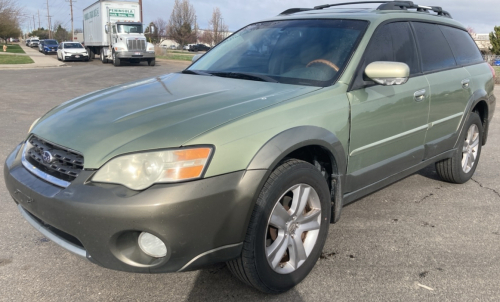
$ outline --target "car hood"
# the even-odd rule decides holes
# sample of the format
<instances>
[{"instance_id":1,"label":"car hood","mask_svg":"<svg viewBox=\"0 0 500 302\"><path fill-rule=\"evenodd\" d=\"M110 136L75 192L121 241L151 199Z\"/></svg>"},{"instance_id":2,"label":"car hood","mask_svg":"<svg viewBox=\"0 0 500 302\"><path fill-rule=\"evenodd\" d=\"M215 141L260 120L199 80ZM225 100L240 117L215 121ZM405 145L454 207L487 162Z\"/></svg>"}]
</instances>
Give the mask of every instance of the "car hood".
<instances>
[{"instance_id":1,"label":"car hood","mask_svg":"<svg viewBox=\"0 0 500 302\"><path fill-rule=\"evenodd\" d=\"M64 103L47 113L33 128L32 133L53 143L78 151L84 155L85 168L98 168L114 156L131 152L177 147L202 133L242 116L300 95L319 89L318 87L302 86L205 76L176 73L123 85L117 86L89 94Z\"/></svg>"}]
</instances>

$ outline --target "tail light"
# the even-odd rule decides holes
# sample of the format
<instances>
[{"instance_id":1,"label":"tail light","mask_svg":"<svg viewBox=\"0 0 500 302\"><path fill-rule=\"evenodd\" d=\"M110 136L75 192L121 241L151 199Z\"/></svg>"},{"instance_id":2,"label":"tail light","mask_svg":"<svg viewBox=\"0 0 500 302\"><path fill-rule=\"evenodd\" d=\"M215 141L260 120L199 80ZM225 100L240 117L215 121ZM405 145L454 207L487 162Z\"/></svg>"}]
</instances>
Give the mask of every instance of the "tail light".
<instances>
[{"instance_id":1,"label":"tail light","mask_svg":"<svg viewBox=\"0 0 500 302\"><path fill-rule=\"evenodd\" d=\"M496 79L496 75L495 70L489 63L488 65L492 73L494 81Z\"/></svg>"}]
</instances>

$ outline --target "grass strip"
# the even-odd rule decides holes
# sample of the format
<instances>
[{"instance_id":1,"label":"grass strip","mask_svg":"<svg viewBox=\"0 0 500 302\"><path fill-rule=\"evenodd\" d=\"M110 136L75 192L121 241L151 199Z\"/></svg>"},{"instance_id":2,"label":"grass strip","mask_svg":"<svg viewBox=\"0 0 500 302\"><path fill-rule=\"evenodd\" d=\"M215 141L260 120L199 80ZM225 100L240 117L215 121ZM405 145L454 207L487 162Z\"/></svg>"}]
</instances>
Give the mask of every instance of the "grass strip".
<instances>
[{"instance_id":1,"label":"grass strip","mask_svg":"<svg viewBox=\"0 0 500 302\"><path fill-rule=\"evenodd\" d=\"M28 56L7 55L1 55L0 53L0 64L30 64L35 62Z\"/></svg>"},{"instance_id":2,"label":"grass strip","mask_svg":"<svg viewBox=\"0 0 500 302\"><path fill-rule=\"evenodd\" d=\"M190 55L172 54L169 54L165 55L159 55L155 57L159 59L173 60L188 61L192 61L192 59L194 55Z\"/></svg>"},{"instance_id":3,"label":"grass strip","mask_svg":"<svg viewBox=\"0 0 500 302\"><path fill-rule=\"evenodd\" d=\"M19 45L15 44L7 44L7 52L12 53L25 53L24 51ZM3 52L3 46L6 44L1 44L0 47L0 53Z\"/></svg>"}]
</instances>

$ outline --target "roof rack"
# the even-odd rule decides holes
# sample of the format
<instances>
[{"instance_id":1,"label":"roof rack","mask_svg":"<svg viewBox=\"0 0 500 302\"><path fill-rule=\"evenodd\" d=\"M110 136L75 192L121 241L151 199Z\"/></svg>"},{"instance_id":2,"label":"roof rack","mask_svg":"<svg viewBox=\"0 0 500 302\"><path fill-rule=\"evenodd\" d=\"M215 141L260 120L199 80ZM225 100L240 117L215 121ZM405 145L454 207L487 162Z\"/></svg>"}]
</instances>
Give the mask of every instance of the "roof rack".
<instances>
[{"instance_id":1,"label":"roof rack","mask_svg":"<svg viewBox=\"0 0 500 302\"><path fill-rule=\"evenodd\" d=\"M356 4L382 4L376 10L403 10L416 9L416 11L421 12L429 13L431 11L435 12L439 16L447 17L452 18L451 14L444 10L440 7L436 6L423 6L415 4L411 1L361 1L357 2L348 2L344 3L328 4L317 6L313 8L292 8L285 11L279 15L288 15L300 12L315 10L321 10L327 8L339 6L351 5Z\"/></svg>"}]
</instances>

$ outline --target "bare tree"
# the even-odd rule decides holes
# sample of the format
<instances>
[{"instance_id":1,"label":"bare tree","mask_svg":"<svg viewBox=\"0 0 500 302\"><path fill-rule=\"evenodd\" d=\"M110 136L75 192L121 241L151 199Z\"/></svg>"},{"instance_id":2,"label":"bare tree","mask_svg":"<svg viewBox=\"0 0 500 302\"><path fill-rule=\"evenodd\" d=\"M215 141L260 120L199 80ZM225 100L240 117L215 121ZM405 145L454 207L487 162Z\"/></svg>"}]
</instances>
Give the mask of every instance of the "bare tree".
<instances>
[{"instance_id":1,"label":"bare tree","mask_svg":"<svg viewBox=\"0 0 500 302\"><path fill-rule=\"evenodd\" d=\"M468 26L467 29L467 31L472 38L475 39L476 37L476 33L474 29L472 27Z\"/></svg>"},{"instance_id":2,"label":"bare tree","mask_svg":"<svg viewBox=\"0 0 500 302\"><path fill-rule=\"evenodd\" d=\"M158 18L152 23L154 23L156 27L156 31L157 37L159 42L161 42L166 35L167 25L167 21L166 21L162 18Z\"/></svg>"},{"instance_id":3,"label":"bare tree","mask_svg":"<svg viewBox=\"0 0 500 302\"><path fill-rule=\"evenodd\" d=\"M222 16L219 8L215 7L213 11L211 20L209 22L209 30L211 31L212 35L212 39L211 46L214 46L222 41L226 36L228 31L228 27L224 24Z\"/></svg>"},{"instance_id":4,"label":"bare tree","mask_svg":"<svg viewBox=\"0 0 500 302\"><path fill-rule=\"evenodd\" d=\"M0 38L8 42L8 38L13 37L18 37L21 35L21 31L19 25L20 20L19 19L20 12L21 10L16 0L0 0Z\"/></svg>"},{"instance_id":5,"label":"bare tree","mask_svg":"<svg viewBox=\"0 0 500 302\"><path fill-rule=\"evenodd\" d=\"M199 37L199 41L202 43L210 45L212 45L213 39L213 35L211 30L207 29L208 30L203 30L203 31Z\"/></svg>"},{"instance_id":6,"label":"bare tree","mask_svg":"<svg viewBox=\"0 0 500 302\"><path fill-rule=\"evenodd\" d=\"M171 39L175 41L183 47L185 45L194 42L196 39L196 34L193 28L195 23L195 11L193 5L190 4L189 0L175 0L174 7L171 14L167 30L167 34Z\"/></svg>"}]
</instances>

